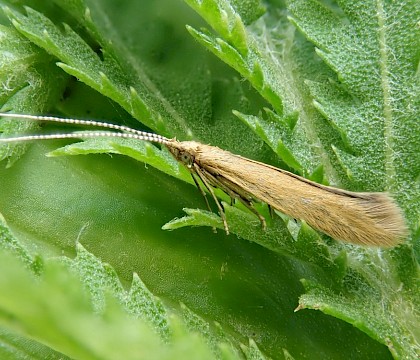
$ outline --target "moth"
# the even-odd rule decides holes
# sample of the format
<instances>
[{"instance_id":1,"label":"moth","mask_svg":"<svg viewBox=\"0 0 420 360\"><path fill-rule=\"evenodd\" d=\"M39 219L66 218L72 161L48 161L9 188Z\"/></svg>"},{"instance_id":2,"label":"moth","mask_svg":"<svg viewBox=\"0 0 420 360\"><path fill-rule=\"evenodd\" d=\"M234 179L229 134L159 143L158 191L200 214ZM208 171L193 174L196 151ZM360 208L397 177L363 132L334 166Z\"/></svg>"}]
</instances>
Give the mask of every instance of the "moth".
<instances>
[{"instance_id":1,"label":"moth","mask_svg":"<svg viewBox=\"0 0 420 360\"><path fill-rule=\"evenodd\" d=\"M157 134L141 131L124 126L90 120L66 119L55 117L5 113L0 113L0 116L42 121L47 121L107 128L115 131L87 131L74 133L44 134L0 138L0 143L54 139L89 138L104 137L136 139L160 144L166 147L173 156L189 170L196 185L206 200L207 206L211 211L204 188L210 193L216 204L226 233L230 233L223 208L213 189L218 187L232 199L238 200L259 218L264 229L266 225L264 217L255 209L254 202L259 201L267 203L270 207L296 219L303 220L312 227L338 240L361 245L387 247L395 246L402 242L407 235L408 231L402 212L393 199L387 193L371 192L353 192L319 184L290 172L228 152L217 147L193 141L181 141L167 138Z\"/></svg>"}]
</instances>

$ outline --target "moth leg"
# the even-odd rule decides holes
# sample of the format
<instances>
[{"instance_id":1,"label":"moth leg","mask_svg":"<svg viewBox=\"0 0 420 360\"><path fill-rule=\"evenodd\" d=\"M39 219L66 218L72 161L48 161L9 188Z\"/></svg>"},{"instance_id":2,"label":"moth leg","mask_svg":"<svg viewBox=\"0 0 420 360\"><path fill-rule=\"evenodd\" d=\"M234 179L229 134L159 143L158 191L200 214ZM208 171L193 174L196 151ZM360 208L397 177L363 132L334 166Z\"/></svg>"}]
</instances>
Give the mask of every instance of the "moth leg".
<instances>
[{"instance_id":1,"label":"moth leg","mask_svg":"<svg viewBox=\"0 0 420 360\"><path fill-rule=\"evenodd\" d=\"M204 198L205 201L208 209L211 213L212 210L209 203L205 192L202 188L197 180L194 175L194 173L191 173L192 179L193 179L196 186Z\"/></svg>"},{"instance_id":2,"label":"moth leg","mask_svg":"<svg viewBox=\"0 0 420 360\"><path fill-rule=\"evenodd\" d=\"M231 200L239 199L243 205L249 209L253 213L257 216L261 223L262 229L266 231L266 221L264 217L256 210L253 204L252 200L246 197L245 198L246 194L242 193L240 188L234 190L234 186L227 180L223 178L219 179L216 178L215 180L220 188L228 195L230 196ZM272 209L270 206L270 214Z\"/></svg>"},{"instance_id":3,"label":"moth leg","mask_svg":"<svg viewBox=\"0 0 420 360\"><path fill-rule=\"evenodd\" d=\"M275 214L274 209L270 206L272 205L267 204L268 206L269 211L271 219L272 218L274 218Z\"/></svg>"},{"instance_id":4,"label":"moth leg","mask_svg":"<svg viewBox=\"0 0 420 360\"><path fill-rule=\"evenodd\" d=\"M194 175L194 173L191 173L192 179L193 179L196 186L204 198L205 201L208 209L211 213L212 211L212 210L208 201L208 199L205 192L202 188ZM213 227L213 232L215 233L217 232L215 227ZM198 174L197 176L199 176Z\"/></svg>"},{"instance_id":5,"label":"moth leg","mask_svg":"<svg viewBox=\"0 0 420 360\"><path fill-rule=\"evenodd\" d=\"M264 231L266 230L266 221L265 219L255 208L252 201L247 200L241 197L239 197L239 199L242 203L245 206L252 212L257 216L261 223L261 226Z\"/></svg>"},{"instance_id":6,"label":"moth leg","mask_svg":"<svg viewBox=\"0 0 420 360\"><path fill-rule=\"evenodd\" d=\"M225 214L222 206L216 196L211 186L206 179L206 174L202 172L201 168L196 164L194 162L194 168L197 175L203 183L207 190L209 191L213 198L218 208L224 227L225 230L227 235L229 235L229 231Z\"/></svg>"}]
</instances>

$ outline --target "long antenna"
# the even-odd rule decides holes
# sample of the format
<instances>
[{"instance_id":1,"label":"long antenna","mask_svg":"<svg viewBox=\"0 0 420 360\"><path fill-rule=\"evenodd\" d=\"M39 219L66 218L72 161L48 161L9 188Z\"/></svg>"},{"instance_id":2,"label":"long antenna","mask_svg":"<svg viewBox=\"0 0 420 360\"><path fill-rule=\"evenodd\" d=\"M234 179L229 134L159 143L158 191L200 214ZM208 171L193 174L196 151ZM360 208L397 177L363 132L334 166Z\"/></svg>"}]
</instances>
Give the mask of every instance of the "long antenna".
<instances>
[{"instance_id":1,"label":"long antenna","mask_svg":"<svg viewBox=\"0 0 420 360\"><path fill-rule=\"evenodd\" d=\"M40 140L63 139L75 139L90 138L105 137L124 138L148 141L163 144L168 144L171 140L163 136L153 133L138 130L125 126L102 122L89 120L72 119L49 116L39 116L22 114L4 113L0 113L0 117L19 118L19 119L39 121L45 121L78 125L100 127L117 130L124 132L101 131L88 131L73 133L43 134L34 135L16 136L17 137L0 138L0 143L18 142Z\"/></svg>"}]
</instances>

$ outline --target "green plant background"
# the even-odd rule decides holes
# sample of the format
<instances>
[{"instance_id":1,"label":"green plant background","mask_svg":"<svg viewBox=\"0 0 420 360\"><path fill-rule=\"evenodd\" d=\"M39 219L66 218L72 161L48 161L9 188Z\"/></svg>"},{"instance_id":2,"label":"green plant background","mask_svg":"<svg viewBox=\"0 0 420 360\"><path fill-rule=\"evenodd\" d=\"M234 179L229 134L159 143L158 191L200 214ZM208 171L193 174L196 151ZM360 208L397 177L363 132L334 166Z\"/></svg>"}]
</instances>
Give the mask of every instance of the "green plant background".
<instances>
[{"instance_id":1,"label":"green plant background","mask_svg":"<svg viewBox=\"0 0 420 360\"><path fill-rule=\"evenodd\" d=\"M418 61L420 7L417 1L390 2L352 1L172 1L52 1L45 4L35 1L4 1L0 42L0 100L4 111L92 118L148 129L170 137L199 140L254 159L285 168L315 180L354 190L392 192L405 212L412 234L406 245L390 250L366 249L338 243L294 221L278 216L271 218L267 232L261 231L258 219L240 207L225 206L232 236L224 235L219 217L204 210L205 204L186 171L164 150L148 144L99 138L73 144L61 141L2 147L0 174L0 212L3 216L0 290L0 354L2 359L43 358L115 359L192 358L357 359L416 358L420 351L418 243L420 148ZM0 125L4 135L40 131L37 124L6 119ZM57 131L57 127L47 125L41 131ZM258 209L268 217L269 211L263 204Z\"/></svg>"}]
</instances>

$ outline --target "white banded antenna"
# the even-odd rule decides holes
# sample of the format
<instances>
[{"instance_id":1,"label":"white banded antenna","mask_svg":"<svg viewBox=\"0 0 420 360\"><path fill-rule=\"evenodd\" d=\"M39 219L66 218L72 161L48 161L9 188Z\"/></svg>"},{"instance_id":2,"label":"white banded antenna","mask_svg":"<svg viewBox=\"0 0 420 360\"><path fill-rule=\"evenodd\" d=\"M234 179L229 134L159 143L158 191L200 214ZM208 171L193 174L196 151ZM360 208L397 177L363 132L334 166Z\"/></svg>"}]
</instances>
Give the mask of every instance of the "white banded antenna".
<instances>
[{"instance_id":1,"label":"white banded antenna","mask_svg":"<svg viewBox=\"0 0 420 360\"><path fill-rule=\"evenodd\" d=\"M125 126L102 122L97 121L76 119L55 117L51 116L41 116L21 114L5 113L0 113L0 117L6 117L37 121L44 121L77 125L100 127L117 130L123 132L101 131L83 131L72 133L42 134L33 135L15 136L17 137L0 138L0 143L18 142L40 140L63 139L78 139L89 138L108 137L132 139L148 141L162 144L166 144L171 141L171 140L163 136L153 133L138 130Z\"/></svg>"}]
</instances>

